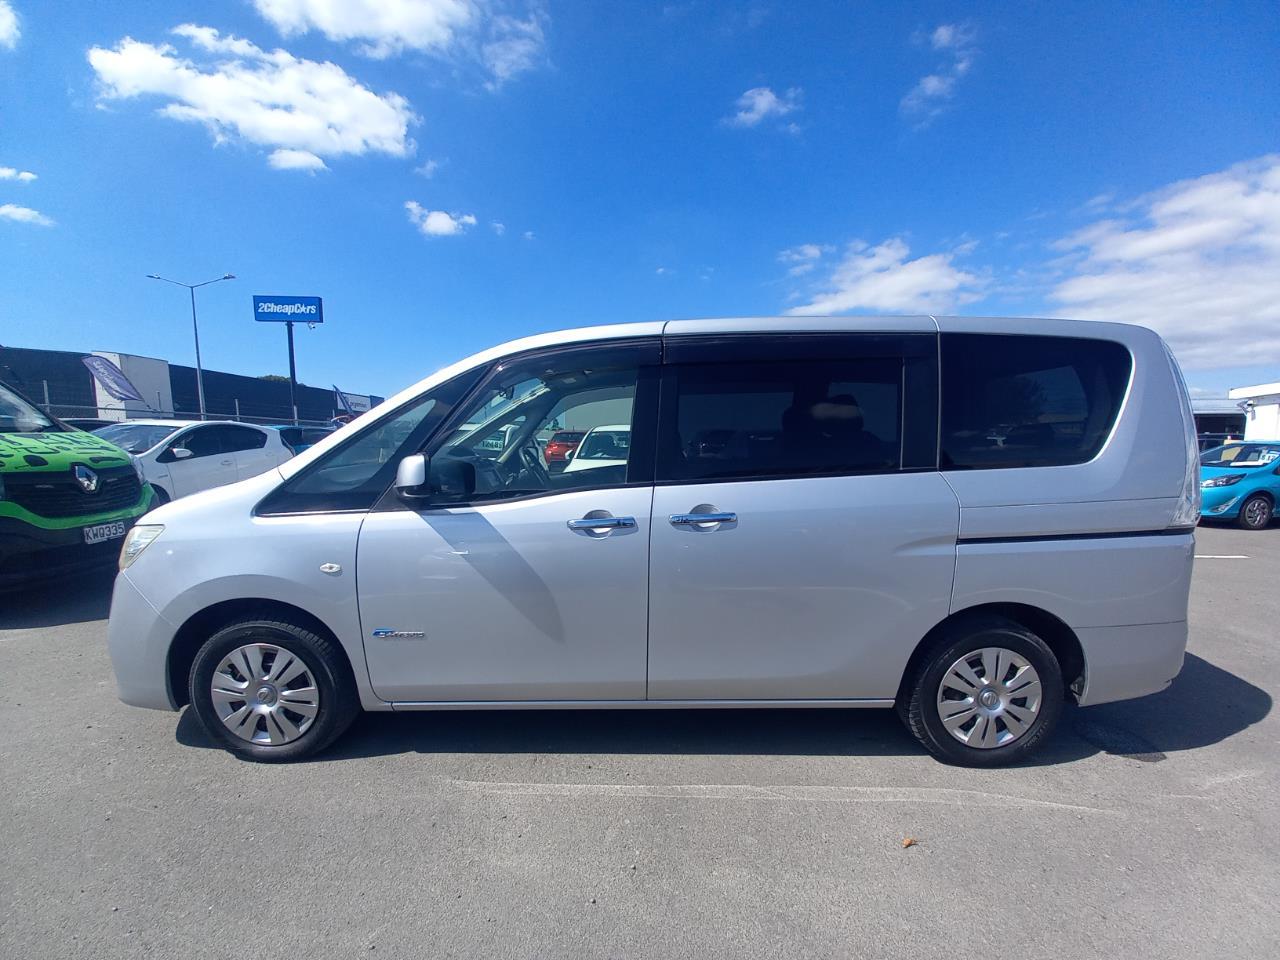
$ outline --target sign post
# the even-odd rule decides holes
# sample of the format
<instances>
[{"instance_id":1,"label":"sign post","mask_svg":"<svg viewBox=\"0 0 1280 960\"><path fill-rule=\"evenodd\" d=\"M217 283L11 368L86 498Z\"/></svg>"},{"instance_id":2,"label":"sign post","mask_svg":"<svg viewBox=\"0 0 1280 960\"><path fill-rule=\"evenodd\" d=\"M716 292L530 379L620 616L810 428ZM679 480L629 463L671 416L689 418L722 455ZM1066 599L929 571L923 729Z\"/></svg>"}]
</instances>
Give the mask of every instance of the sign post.
<instances>
[{"instance_id":1,"label":"sign post","mask_svg":"<svg viewBox=\"0 0 1280 960\"><path fill-rule=\"evenodd\" d=\"M323 322L322 298L312 296L271 296L253 295L255 321L282 322L286 323L289 366L290 400L293 424L297 424L299 419L296 397L297 383L293 331L293 324L298 321L305 322L310 326Z\"/></svg>"}]
</instances>

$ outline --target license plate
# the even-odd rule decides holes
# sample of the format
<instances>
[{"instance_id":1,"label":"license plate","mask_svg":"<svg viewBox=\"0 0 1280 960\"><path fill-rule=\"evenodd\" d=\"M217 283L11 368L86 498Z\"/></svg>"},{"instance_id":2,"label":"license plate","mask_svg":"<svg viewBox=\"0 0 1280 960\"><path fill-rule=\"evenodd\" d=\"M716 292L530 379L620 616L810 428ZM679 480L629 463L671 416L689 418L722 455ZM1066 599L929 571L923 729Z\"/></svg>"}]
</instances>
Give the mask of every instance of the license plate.
<instances>
[{"instance_id":1,"label":"license plate","mask_svg":"<svg viewBox=\"0 0 1280 960\"><path fill-rule=\"evenodd\" d=\"M85 544L95 544L124 537L126 530L125 523L121 521L100 524L83 528L83 536Z\"/></svg>"}]
</instances>

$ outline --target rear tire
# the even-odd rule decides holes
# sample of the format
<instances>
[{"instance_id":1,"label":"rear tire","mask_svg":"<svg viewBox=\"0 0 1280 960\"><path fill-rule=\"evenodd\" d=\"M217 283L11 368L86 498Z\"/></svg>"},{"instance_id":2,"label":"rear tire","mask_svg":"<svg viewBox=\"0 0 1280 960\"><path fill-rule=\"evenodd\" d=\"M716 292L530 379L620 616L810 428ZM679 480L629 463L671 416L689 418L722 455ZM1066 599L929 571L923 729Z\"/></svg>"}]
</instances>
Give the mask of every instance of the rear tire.
<instances>
[{"instance_id":1,"label":"rear tire","mask_svg":"<svg viewBox=\"0 0 1280 960\"><path fill-rule=\"evenodd\" d=\"M906 682L906 699L899 709L910 731L934 757L948 764L975 767L997 767L1021 761L1038 749L1055 728L1065 697L1061 667L1052 651L1039 636L1013 621L996 617L959 621L941 636Z\"/></svg>"},{"instance_id":2,"label":"rear tire","mask_svg":"<svg viewBox=\"0 0 1280 960\"><path fill-rule=\"evenodd\" d=\"M189 699L204 729L214 741L239 757L260 762L280 762L302 759L323 750L348 728L360 711L358 695L347 659L333 641L297 624L269 616L241 618L219 630L198 650L189 675Z\"/></svg>"},{"instance_id":3,"label":"rear tire","mask_svg":"<svg viewBox=\"0 0 1280 960\"><path fill-rule=\"evenodd\" d=\"M1241 506L1236 522L1238 526L1244 529L1253 531L1267 529L1273 517L1273 504L1264 494L1254 494L1247 498Z\"/></svg>"}]
</instances>

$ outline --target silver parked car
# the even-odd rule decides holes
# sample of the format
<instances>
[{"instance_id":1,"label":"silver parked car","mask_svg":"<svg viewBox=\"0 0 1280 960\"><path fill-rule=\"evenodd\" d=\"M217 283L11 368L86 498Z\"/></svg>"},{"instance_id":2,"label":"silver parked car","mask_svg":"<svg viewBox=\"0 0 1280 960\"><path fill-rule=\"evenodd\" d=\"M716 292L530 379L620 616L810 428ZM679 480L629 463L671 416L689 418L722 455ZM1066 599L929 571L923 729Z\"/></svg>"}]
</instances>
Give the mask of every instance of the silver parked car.
<instances>
[{"instance_id":1,"label":"silver parked car","mask_svg":"<svg viewBox=\"0 0 1280 960\"><path fill-rule=\"evenodd\" d=\"M1182 666L1199 491L1198 459L1191 407L1177 365L1157 334L1137 326L1086 322L922 317L687 321L610 326L531 337L486 351L436 373L293 459L255 478L179 500L151 512L128 534L113 599L108 643L123 701L170 710L189 703L212 737L238 755L263 761L301 758L330 744L361 710L760 706L895 707L927 751L948 762L988 767L1024 758L1048 737L1067 698L1087 706L1164 690ZM536 440L559 424L629 430L617 462L552 474Z\"/></svg>"}]
</instances>

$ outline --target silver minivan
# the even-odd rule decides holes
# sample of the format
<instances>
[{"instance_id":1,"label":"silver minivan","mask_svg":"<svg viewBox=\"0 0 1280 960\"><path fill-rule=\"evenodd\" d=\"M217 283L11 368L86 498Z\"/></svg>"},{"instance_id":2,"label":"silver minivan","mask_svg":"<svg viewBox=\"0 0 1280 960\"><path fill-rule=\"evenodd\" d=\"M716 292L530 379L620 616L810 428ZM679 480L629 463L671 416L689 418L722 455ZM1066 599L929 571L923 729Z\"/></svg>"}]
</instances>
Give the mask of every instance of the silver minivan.
<instances>
[{"instance_id":1,"label":"silver minivan","mask_svg":"<svg viewBox=\"0 0 1280 960\"><path fill-rule=\"evenodd\" d=\"M1049 320L899 317L702 320L606 326L531 337L483 352L434 374L267 474L168 504L144 516L123 545L108 638L121 698L130 705L175 710L189 703L212 738L242 758L297 759L327 747L362 710L785 707L895 707L926 750L950 763L987 767L1023 759L1049 736L1067 698L1085 706L1155 693L1168 687L1183 663L1199 492L1194 420L1178 366L1157 334L1133 325ZM552 433L603 427L616 432L610 454L553 472L542 449Z\"/></svg>"}]
</instances>

